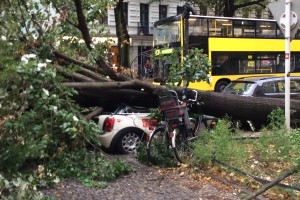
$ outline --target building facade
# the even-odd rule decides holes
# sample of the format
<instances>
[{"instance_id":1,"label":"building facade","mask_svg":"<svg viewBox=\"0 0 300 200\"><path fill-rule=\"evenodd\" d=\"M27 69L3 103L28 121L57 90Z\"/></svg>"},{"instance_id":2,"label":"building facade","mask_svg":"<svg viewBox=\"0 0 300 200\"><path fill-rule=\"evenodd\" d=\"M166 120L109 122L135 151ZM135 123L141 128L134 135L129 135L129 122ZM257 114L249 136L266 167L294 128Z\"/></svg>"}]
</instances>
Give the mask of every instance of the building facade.
<instances>
[{"instance_id":1,"label":"building facade","mask_svg":"<svg viewBox=\"0 0 300 200\"><path fill-rule=\"evenodd\" d=\"M131 69L137 72L142 67L145 62L149 58L152 51L152 44L153 26L154 22L160 19L175 15L181 12L183 6L186 1L172 0L163 0L159 2L148 3L152 1L146 0L137 0L133 1L125 0L124 3L123 9L127 23L127 28L131 39L130 42L130 53L129 51ZM108 11L108 15L107 22L111 38L116 37L116 33L115 18L114 9L110 8ZM112 60L115 65L118 66L118 59L117 40L113 41L117 41L112 44Z\"/></svg>"}]
</instances>

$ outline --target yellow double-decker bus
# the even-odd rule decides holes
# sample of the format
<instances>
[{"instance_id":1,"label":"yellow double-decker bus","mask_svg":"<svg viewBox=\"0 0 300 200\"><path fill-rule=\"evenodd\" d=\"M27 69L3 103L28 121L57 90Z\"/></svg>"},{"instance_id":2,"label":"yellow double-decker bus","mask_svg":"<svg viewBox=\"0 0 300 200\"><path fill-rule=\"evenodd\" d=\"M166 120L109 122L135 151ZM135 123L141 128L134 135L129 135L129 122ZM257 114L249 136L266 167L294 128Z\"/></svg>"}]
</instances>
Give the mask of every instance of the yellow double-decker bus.
<instances>
[{"instance_id":1,"label":"yellow double-decker bus","mask_svg":"<svg viewBox=\"0 0 300 200\"><path fill-rule=\"evenodd\" d=\"M180 47L189 49L194 48L202 49L204 54L208 54L212 67L210 77L210 83L204 82L198 82L190 83L189 87L201 90L211 90L219 92L231 81L241 77L254 76L264 76L268 75L283 76L285 68L285 41L282 33L275 20L260 19L238 18L190 15L186 24L180 15L179 15L160 20L154 23L153 42L155 66L154 67L154 74L155 80L165 80L168 75L168 67L170 64L167 59L158 59L162 54L167 55L173 52L175 49ZM291 43L291 76L300 76L300 35L299 30Z\"/></svg>"}]
</instances>

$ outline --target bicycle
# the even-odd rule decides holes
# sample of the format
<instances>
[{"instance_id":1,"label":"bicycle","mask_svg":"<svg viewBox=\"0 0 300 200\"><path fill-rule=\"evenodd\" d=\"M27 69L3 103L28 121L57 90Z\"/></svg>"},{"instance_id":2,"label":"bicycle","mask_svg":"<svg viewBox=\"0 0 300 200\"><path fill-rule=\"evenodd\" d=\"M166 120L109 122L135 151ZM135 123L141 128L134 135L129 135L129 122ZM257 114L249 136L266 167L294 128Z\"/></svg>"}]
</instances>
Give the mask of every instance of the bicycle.
<instances>
[{"instance_id":1,"label":"bicycle","mask_svg":"<svg viewBox=\"0 0 300 200\"><path fill-rule=\"evenodd\" d=\"M160 110L163 115L163 120L160 126L157 127L150 135L147 140L147 145L146 147L148 159L152 164L157 164L157 162L161 162L163 158L161 154L168 156L176 157L178 161L182 163L187 162L191 156L190 147L191 141L197 138L202 122L206 129L210 129L211 125L208 121L215 122L216 118L210 116L204 115L202 109L203 103L199 101L199 96L197 91L193 90L186 94L186 89L184 89L182 97L182 101L180 101L176 92L172 90L165 91L158 94L159 100ZM195 115L190 118L189 111L193 112Z\"/></svg>"}]
</instances>

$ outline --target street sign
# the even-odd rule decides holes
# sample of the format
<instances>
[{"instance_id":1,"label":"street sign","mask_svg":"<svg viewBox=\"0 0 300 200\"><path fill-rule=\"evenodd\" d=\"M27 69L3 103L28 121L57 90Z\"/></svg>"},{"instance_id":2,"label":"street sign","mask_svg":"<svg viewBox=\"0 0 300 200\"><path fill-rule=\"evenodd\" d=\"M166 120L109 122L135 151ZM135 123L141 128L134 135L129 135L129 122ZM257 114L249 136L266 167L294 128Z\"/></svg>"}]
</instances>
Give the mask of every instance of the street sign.
<instances>
[{"instance_id":1,"label":"street sign","mask_svg":"<svg viewBox=\"0 0 300 200\"><path fill-rule=\"evenodd\" d=\"M286 17L285 8L285 1L276 1L278 2L269 3L268 6L274 18L277 22L283 34L284 32L285 34L285 15ZM291 27L290 37L293 39L300 26L300 1L298 0L290 0L291 4L291 15L290 13L291 19L291 24L290 29Z\"/></svg>"},{"instance_id":2,"label":"street sign","mask_svg":"<svg viewBox=\"0 0 300 200\"><path fill-rule=\"evenodd\" d=\"M290 24L290 28L291 30L295 28L297 24L298 18L297 14L295 12L291 11ZM282 14L279 20L279 26L283 29L285 30L286 17L286 13Z\"/></svg>"}]
</instances>

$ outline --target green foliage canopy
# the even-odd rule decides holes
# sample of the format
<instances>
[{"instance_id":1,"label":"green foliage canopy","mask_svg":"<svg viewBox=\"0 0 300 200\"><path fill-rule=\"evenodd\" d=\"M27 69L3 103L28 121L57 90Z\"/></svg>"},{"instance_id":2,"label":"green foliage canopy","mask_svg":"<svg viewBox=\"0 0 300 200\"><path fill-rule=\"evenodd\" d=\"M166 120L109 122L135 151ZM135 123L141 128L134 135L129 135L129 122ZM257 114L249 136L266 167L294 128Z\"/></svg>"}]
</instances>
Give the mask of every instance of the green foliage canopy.
<instances>
[{"instance_id":1,"label":"green foliage canopy","mask_svg":"<svg viewBox=\"0 0 300 200\"><path fill-rule=\"evenodd\" d=\"M51 66L50 60L43 62L37 58L35 54L24 54L21 62L17 65L5 66L1 73L0 79L1 87L1 108L0 113L2 124L0 127L0 170L5 170L16 171L29 159L46 159L65 151L73 150L77 148L84 147L86 140L93 141L99 131L96 124L84 120L77 105L70 98L77 92L68 88L63 88L59 83L60 79L55 70Z\"/></svg>"},{"instance_id":2,"label":"green foliage canopy","mask_svg":"<svg viewBox=\"0 0 300 200\"><path fill-rule=\"evenodd\" d=\"M96 41L95 37L100 36L106 36L109 31L105 25L99 23L101 18L106 17L106 7L114 5L114 1L110 0L98 1L94 0L74 1L41 0L39 1L32 0L26 1L18 1L6 0L1 2L0 13L0 24L1 30L0 37L4 38L7 43L11 44L10 49L10 53L3 51L0 52L0 63L4 63L2 55L6 53L18 60L24 53L33 53L40 57L47 58L54 61L54 58L51 50L54 48L70 56L76 56L77 59L85 61L88 63L93 63L95 58L100 55L104 55L105 51L108 46L108 41L101 43ZM81 30L85 25L88 30ZM80 8L82 12L78 12Z\"/></svg>"},{"instance_id":3,"label":"green foliage canopy","mask_svg":"<svg viewBox=\"0 0 300 200\"><path fill-rule=\"evenodd\" d=\"M240 13L247 12L250 10L260 10L264 9L266 5L271 1L267 0L218 0L190 0L189 2L193 3L201 8L208 8L214 10L216 15L231 17L235 16L235 12L239 11Z\"/></svg>"}]
</instances>

